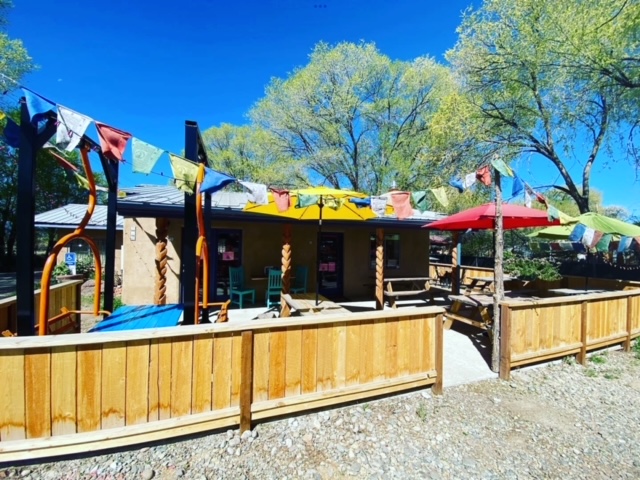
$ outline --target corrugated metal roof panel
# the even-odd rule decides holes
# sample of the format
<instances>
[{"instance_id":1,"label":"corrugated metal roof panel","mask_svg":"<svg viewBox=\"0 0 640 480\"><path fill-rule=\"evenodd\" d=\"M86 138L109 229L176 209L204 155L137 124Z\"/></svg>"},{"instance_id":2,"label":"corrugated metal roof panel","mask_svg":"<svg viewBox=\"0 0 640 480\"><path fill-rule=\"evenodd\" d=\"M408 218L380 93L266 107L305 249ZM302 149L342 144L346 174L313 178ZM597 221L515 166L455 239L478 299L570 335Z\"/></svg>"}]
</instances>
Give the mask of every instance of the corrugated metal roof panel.
<instances>
[{"instance_id":1,"label":"corrugated metal roof panel","mask_svg":"<svg viewBox=\"0 0 640 480\"><path fill-rule=\"evenodd\" d=\"M68 205L35 215L35 226L46 227L61 226L77 226L84 217L87 210L87 204L68 204ZM87 227L88 229L102 228L106 228L107 220L107 206L103 205L96 205L91 219ZM122 216L118 215L116 219L116 228L122 230L124 221Z\"/></svg>"}]
</instances>

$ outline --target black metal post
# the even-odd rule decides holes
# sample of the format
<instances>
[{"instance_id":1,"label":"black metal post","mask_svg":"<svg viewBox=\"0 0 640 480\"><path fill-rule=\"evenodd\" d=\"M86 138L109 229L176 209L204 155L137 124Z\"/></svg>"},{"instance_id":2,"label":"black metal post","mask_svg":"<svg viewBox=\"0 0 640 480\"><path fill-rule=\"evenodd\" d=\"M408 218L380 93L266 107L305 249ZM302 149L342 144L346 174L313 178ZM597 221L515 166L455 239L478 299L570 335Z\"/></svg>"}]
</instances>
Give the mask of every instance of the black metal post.
<instances>
[{"instance_id":1,"label":"black metal post","mask_svg":"<svg viewBox=\"0 0 640 480\"><path fill-rule=\"evenodd\" d=\"M107 221L104 274L104 295L103 308L109 312L113 312L114 296L115 272L115 257L117 226L117 190L119 170L119 166L118 162L111 162L100 152L100 159L107 181L108 187Z\"/></svg>"},{"instance_id":2,"label":"black metal post","mask_svg":"<svg viewBox=\"0 0 640 480\"><path fill-rule=\"evenodd\" d=\"M24 97L21 101L20 144L18 170L17 221L15 225L16 231L17 256L20 266L16 268L17 320L17 335L22 336L28 336L35 335L34 275L35 230L34 232L36 155L38 151L56 131L55 120L47 119L41 134L31 123L27 106Z\"/></svg>"}]
</instances>

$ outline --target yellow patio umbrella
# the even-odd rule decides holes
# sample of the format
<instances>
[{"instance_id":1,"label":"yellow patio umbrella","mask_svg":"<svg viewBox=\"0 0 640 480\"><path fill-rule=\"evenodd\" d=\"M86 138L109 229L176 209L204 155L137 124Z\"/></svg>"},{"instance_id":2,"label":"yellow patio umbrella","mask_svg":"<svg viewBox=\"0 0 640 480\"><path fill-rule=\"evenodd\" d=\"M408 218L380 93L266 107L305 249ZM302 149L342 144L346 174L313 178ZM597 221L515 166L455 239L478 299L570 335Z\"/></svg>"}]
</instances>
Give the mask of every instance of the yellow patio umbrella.
<instances>
[{"instance_id":1,"label":"yellow patio umbrella","mask_svg":"<svg viewBox=\"0 0 640 480\"><path fill-rule=\"evenodd\" d=\"M285 210L277 204L275 197L272 192L268 192L268 204L264 205L248 202L243 211L254 213L277 216L302 221L317 221L320 235L322 231L322 220L339 221L363 221L378 217L369 206L362 206L350 200L365 200L370 197L363 193L326 187L309 187L311 188L298 189L289 191L290 201L290 206ZM316 285L319 268L319 256L316 254ZM318 285L316 287L316 303L318 303Z\"/></svg>"}]
</instances>

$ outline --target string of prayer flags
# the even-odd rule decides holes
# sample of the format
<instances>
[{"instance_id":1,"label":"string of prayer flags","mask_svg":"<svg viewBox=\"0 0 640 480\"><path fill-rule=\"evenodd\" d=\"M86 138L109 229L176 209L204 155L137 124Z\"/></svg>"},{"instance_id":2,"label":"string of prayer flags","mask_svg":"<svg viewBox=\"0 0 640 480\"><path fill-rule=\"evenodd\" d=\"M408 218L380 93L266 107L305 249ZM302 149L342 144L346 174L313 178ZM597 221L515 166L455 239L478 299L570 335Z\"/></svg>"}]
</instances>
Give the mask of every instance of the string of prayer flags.
<instances>
[{"instance_id":1,"label":"string of prayer flags","mask_svg":"<svg viewBox=\"0 0 640 480\"><path fill-rule=\"evenodd\" d=\"M480 182L486 186L490 186L492 182L491 170L488 165L487 165L480 167L476 172L476 179Z\"/></svg>"},{"instance_id":2,"label":"string of prayer flags","mask_svg":"<svg viewBox=\"0 0 640 480\"><path fill-rule=\"evenodd\" d=\"M459 193L463 193L464 191L464 186L462 182L458 179L453 179L453 178L449 181L449 185L457 189Z\"/></svg>"},{"instance_id":3,"label":"string of prayer flags","mask_svg":"<svg viewBox=\"0 0 640 480\"><path fill-rule=\"evenodd\" d=\"M370 197L368 198L350 198L349 200L350 202L355 204L358 208L370 207L371 205L371 199Z\"/></svg>"},{"instance_id":4,"label":"string of prayer flags","mask_svg":"<svg viewBox=\"0 0 640 480\"><path fill-rule=\"evenodd\" d=\"M344 198L324 197L323 200L324 206L330 208L334 210L338 210L339 209L343 206L344 202Z\"/></svg>"},{"instance_id":5,"label":"string of prayer flags","mask_svg":"<svg viewBox=\"0 0 640 480\"><path fill-rule=\"evenodd\" d=\"M227 185L236 181L235 178L228 175L211 169L205 166L205 172L203 181L199 190L203 193L213 193L221 189Z\"/></svg>"},{"instance_id":6,"label":"string of prayer flags","mask_svg":"<svg viewBox=\"0 0 640 480\"><path fill-rule=\"evenodd\" d=\"M132 171L138 173L149 174L157 162L164 152L164 150L141 140L133 136L132 141Z\"/></svg>"},{"instance_id":7,"label":"string of prayer flags","mask_svg":"<svg viewBox=\"0 0 640 480\"><path fill-rule=\"evenodd\" d=\"M617 249L617 253L621 253L629 249L630 246L633 239L633 237L631 237L623 236L622 238L621 236Z\"/></svg>"},{"instance_id":8,"label":"string of prayer flags","mask_svg":"<svg viewBox=\"0 0 640 480\"><path fill-rule=\"evenodd\" d=\"M416 191L411 193L412 201L413 199L414 204L420 212L424 212L428 209L427 196L427 191Z\"/></svg>"},{"instance_id":9,"label":"string of prayer flags","mask_svg":"<svg viewBox=\"0 0 640 480\"><path fill-rule=\"evenodd\" d=\"M387 198L384 196L371 196L371 207L374 213L381 217L385 216L387 202Z\"/></svg>"},{"instance_id":10,"label":"string of prayer flags","mask_svg":"<svg viewBox=\"0 0 640 480\"><path fill-rule=\"evenodd\" d=\"M413 214L413 210L410 203L410 192L395 192L390 195L392 204L396 217L400 220L411 217Z\"/></svg>"},{"instance_id":11,"label":"string of prayer flags","mask_svg":"<svg viewBox=\"0 0 640 480\"><path fill-rule=\"evenodd\" d=\"M494 158L491 162L491 165L502 175L508 177L514 177L514 173L513 171L502 159L498 158Z\"/></svg>"},{"instance_id":12,"label":"string of prayer flags","mask_svg":"<svg viewBox=\"0 0 640 480\"><path fill-rule=\"evenodd\" d=\"M102 151L106 158L115 161L123 161L123 153L126 147L128 141L132 136L130 133L122 131L108 125L96 121L95 124L99 137Z\"/></svg>"},{"instance_id":13,"label":"string of prayer flags","mask_svg":"<svg viewBox=\"0 0 640 480\"><path fill-rule=\"evenodd\" d=\"M462 183L464 189L466 190L468 189L476 183L476 176L475 171L474 173L470 173L466 175L465 176Z\"/></svg>"},{"instance_id":14,"label":"string of prayer flags","mask_svg":"<svg viewBox=\"0 0 640 480\"><path fill-rule=\"evenodd\" d=\"M594 230L593 236L592 240L588 243L589 248L596 248L598 244L602 237L603 237L604 233L596 230ZM583 237L583 241L584 241L586 234Z\"/></svg>"},{"instance_id":15,"label":"string of prayer flags","mask_svg":"<svg viewBox=\"0 0 640 480\"><path fill-rule=\"evenodd\" d=\"M570 234L569 236L569 240L574 242L578 242L581 241L586 230L586 226L582 224L578 223L573 229Z\"/></svg>"},{"instance_id":16,"label":"string of prayer flags","mask_svg":"<svg viewBox=\"0 0 640 480\"><path fill-rule=\"evenodd\" d=\"M449 203L445 187L439 187L434 189L430 189L430 190L438 202L444 207L448 207Z\"/></svg>"},{"instance_id":17,"label":"string of prayer flags","mask_svg":"<svg viewBox=\"0 0 640 480\"><path fill-rule=\"evenodd\" d=\"M537 201L542 204L546 205L547 203L546 198L542 195L533 190L525 181L524 185L526 192L533 196L535 196Z\"/></svg>"},{"instance_id":18,"label":"string of prayer flags","mask_svg":"<svg viewBox=\"0 0 640 480\"><path fill-rule=\"evenodd\" d=\"M38 122L45 118L45 114L50 111L54 111L56 108L56 104L28 89L23 87L22 90L24 93L25 99L31 122L34 126L38 124Z\"/></svg>"},{"instance_id":19,"label":"string of prayer flags","mask_svg":"<svg viewBox=\"0 0 640 480\"><path fill-rule=\"evenodd\" d=\"M56 144L67 151L72 151L76 148L86 131L92 120L92 119L75 111L58 104L58 124L56 134Z\"/></svg>"},{"instance_id":20,"label":"string of prayer flags","mask_svg":"<svg viewBox=\"0 0 640 480\"><path fill-rule=\"evenodd\" d=\"M290 192L287 190L280 190L271 188L271 191L276 205L279 212L285 212L289 209L291 204L290 201Z\"/></svg>"},{"instance_id":21,"label":"string of prayer flags","mask_svg":"<svg viewBox=\"0 0 640 480\"><path fill-rule=\"evenodd\" d=\"M174 154L170 153L169 152L170 162L174 178L173 183L176 188L189 194L193 194L197 177L198 169L198 165Z\"/></svg>"},{"instance_id":22,"label":"string of prayer flags","mask_svg":"<svg viewBox=\"0 0 640 480\"><path fill-rule=\"evenodd\" d=\"M527 208L531 208L532 204L532 199L529 193L525 187L524 194L524 203Z\"/></svg>"},{"instance_id":23,"label":"string of prayer flags","mask_svg":"<svg viewBox=\"0 0 640 480\"><path fill-rule=\"evenodd\" d=\"M586 227L581 239L583 244L589 247L591 247L594 238L595 232L596 231L592 228Z\"/></svg>"},{"instance_id":24,"label":"string of prayer flags","mask_svg":"<svg viewBox=\"0 0 640 480\"><path fill-rule=\"evenodd\" d=\"M15 148L20 148L20 126L14 122L11 118L7 118L7 122L4 128L3 134L6 142L10 147Z\"/></svg>"},{"instance_id":25,"label":"string of prayer flags","mask_svg":"<svg viewBox=\"0 0 640 480\"><path fill-rule=\"evenodd\" d=\"M268 205L269 201L268 200L267 188L266 185L257 183L242 181L238 181L242 186L248 190L248 199L249 201L258 205Z\"/></svg>"},{"instance_id":26,"label":"string of prayer flags","mask_svg":"<svg viewBox=\"0 0 640 480\"><path fill-rule=\"evenodd\" d=\"M297 208L304 208L318 204L320 198L319 195L298 194L298 203L296 207Z\"/></svg>"},{"instance_id":27,"label":"string of prayer flags","mask_svg":"<svg viewBox=\"0 0 640 480\"><path fill-rule=\"evenodd\" d=\"M516 197L517 196L524 190L524 186L522 180L516 175L514 178L512 186L512 197Z\"/></svg>"}]
</instances>

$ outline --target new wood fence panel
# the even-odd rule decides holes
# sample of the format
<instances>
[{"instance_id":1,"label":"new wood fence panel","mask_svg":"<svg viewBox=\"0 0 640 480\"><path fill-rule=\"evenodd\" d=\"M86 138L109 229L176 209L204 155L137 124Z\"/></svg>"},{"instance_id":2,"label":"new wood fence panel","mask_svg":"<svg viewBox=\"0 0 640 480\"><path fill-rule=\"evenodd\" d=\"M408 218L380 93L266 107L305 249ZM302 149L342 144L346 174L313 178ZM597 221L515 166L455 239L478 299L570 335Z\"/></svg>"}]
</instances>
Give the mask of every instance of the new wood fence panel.
<instances>
[{"instance_id":1,"label":"new wood fence panel","mask_svg":"<svg viewBox=\"0 0 640 480\"><path fill-rule=\"evenodd\" d=\"M192 405L191 409L193 413L199 413L212 410L212 395L213 347L213 337L210 335L203 335L194 337L193 370L192 395Z\"/></svg>"},{"instance_id":2,"label":"new wood fence panel","mask_svg":"<svg viewBox=\"0 0 640 480\"><path fill-rule=\"evenodd\" d=\"M149 421L155 421L159 419L160 404L159 371L159 346L160 340L156 339L150 340L149 363L148 396L149 409L148 414Z\"/></svg>"},{"instance_id":3,"label":"new wood fence panel","mask_svg":"<svg viewBox=\"0 0 640 480\"><path fill-rule=\"evenodd\" d=\"M268 330L254 331L254 345L253 370L254 374L253 385L253 398L254 402L268 400L269 396L269 349L270 333Z\"/></svg>"},{"instance_id":4,"label":"new wood fence panel","mask_svg":"<svg viewBox=\"0 0 640 480\"><path fill-rule=\"evenodd\" d=\"M286 386L286 329L279 328L269 331L269 353L268 357L269 367L268 392L268 398L271 399L283 398L285 396ZM267 361L266 357L263 361Z\"/></svg>"},{"instance_id":5,"label":"new wood fence panel","mask_svg":"<svg viewBox=\"0 0 640 480\"><path fill-rule=\"evenodd\" d=\"M232 356L233 338L232 334L223 334L214 336L213 351L213 378L212 393L213 409L221 409L229 407L231 403Z\"/></svg>"},{"instance_id":6,"label":"new wood fence panel","mask_svg":"<svg viewBox=\"0 0 640 480\"><path fill-rule=\"evenodd\" d=\"M102 345L79 345L77 351L77 432L88 432L100 430L102 417L101 413L102 377Z\"/></svg>"},{"instance_id":7,"label":"new wood fence panel","mask_svg":"<svg viewBox=\"0 0 640 480\"><path fill-rule=\"evenodd\" d=\"M372 381L374 376L374 369L373 367L375 355L374 340L374 321L361 321L360 326L360 383L367 383Z\"/></svg>"},{"instance_id":8,"label":"new wood fence panel","mask_svg":"<svg viewBox=\"0 0 640 480\"><path fill-rule=\"evenodd\" d=\"M397 357L398 361L397 366L397 374L400 376L404 376L410 374L410 356L411 354L409 346L411 343L411 338L412 332L410 328L411 324L411 320L402 319L398 324L397 341L400 347L397 353Z\"/></svg>"},{"instance_id":9,"label":"new wood fence panel","mask_svg":"<svg viewBox=\"0 0 640 480\"><path fill-rule=\"evenodd\" d=\"M372 381L381 380L385 378L386 370L386 323L385 319L376 319L373 323L373 344L372 348L373 366L373 374Z\"/></svg>"},{"instance_id":10,"label":"new wood fence panel","mask_svg":"<svg viewBox=\"0 0 640 480\"><path fill-rule=\"evenodd\" d=\"M125 426L127 364L126 360L127 354L126 342L116 342L110 344L104 345L102 351L102 376L101 405L102 429Z\"/></svg>"},{"instance_id":11,"label":"new wood fence panel","mask_svg":"<svg viewBox=\"0 0 640 480\"><path fill-rule=\"evenodd\" d=\"M630 319L631 317L630 325L631 335L636 336L640 334L640 295L627 297L630 304Z\"/></svg>"},{"instance_id":12,"label":"new wood fence panel","mask_svg":"<svg viewBox=\"0 0 640 480\"><path fill-rule=\"evenodd\" d=\"M318 341L318 331L317 326L306 326L302 328L302 340L301 391L304 394L316 392L317 386L317 363Z\"/></svg>"},{"instance_id":13,"label":"new wood fence panel","mask_svg":"<svg viewBox=\"0 0 640 480\"><path fill-rule=\"evenodd\" d=\"M436 342L437 334L436 330L443 327L435 321L428 321L420 320L419 322L422 326L422 334L421 338L422 350L422 356L423 360L422 365L421 372L435 371L437 365L437 359Z\"/></svg>"},{"instance_id":14,"label":"new wood fence panel","mask_svg":"<svg viewBox=\"0 0 640 480\"><path fill-rule=\"evenodd\" d=\"M626 317L626 298L618 298L616 299L607 299L591 301L587 303L587 342L590 344L609 339L613 337L620 337L625 336L627 332Z\"/></svg>"},{"instance_id":15,"label":"new wood fence panel","mask_svg":"<svg viewBox=\"0 0 640 480\"><path fill-rule=\"evenodd\" d=\"M409 346L410 358L409 370L411 374L416 374L420 372L422 363L422 335L423 333L421 324L422 322L417 318L412 317L406 320L410 325L411 334Z\"/></svg>"},{"instance_id":16,"label":"new wood fence panel","mask_svg":"<svg viewBox=\"0 0 640 480\"><path fill-rule=\"evenodd\" d=\"M332 386L332 359L333 355L332 328L333 327L325 325L318 327L317 340L317 368L317 390L318 392L331 390Z\"/></svg>"},{"instance_id":17,"label":"new wood fence panel","mask_svg":"<svg viewBox=\"0 0 640 480\"><path fill-rule=\"evenodd\" d=\"M285 385L285 395L290 397L301 394L302 368L302 327L289 327L286 331L286 347L285 360L286 364Z\"/></svg>"},{"instance_id":18,"label":"new wood fence panel","mask_svg":"<svg viewBox=\"0 0 640 480\"><path fill-rule=\"evenodd\" d=\"M149 418L149 393L150 387L149 383L150 371L150 342L147 340L135 340L127 343L126 354L126 379L125 402L125 421L126 425L133 425L147 422Z\"/></svg>"},{"instance_id":19,"label":"new wood fence panel","mask_svg":"<svg viewBox=\"0 0 640 480\"><path fill-rule=\"evenodd\" d=\"M361 326L360 322L349 322L346 326L346 351L345 374L345 385L348 386L357 385L360 381L360 358L362 354L360 344L360 332Z\"/></svg>"},{"instance_id":20,"label":"new wood fence panel","mask_svg":"<svg viewBox=\"0 0 640 480\"><path fill-rule=\"evenodd\" d=\"M385 357L386 368L385 377L388 378L395 378L398 374L398 325L403 321L399 321L397 318L386 320L386 327L385 336L386 340Z\"/></svg>"},{"instance_id":21,"label":"new wood fence panel","mask_svg":"<svg viewBox=\"0 0 640 480\"><path fill-rule=\"evenodd\" d=\"M20 349L9 351L4 351L0 350L0 383L3 387L0 390L0 441L19 440L25 438L25 351ZM6 386L12 386L7 389Z\"/></svg>"},{"instance_id":22,"label":"new wood fence panel","mask_svg":"<svg viewBox=\"0 0 640 480\"><path fill-rule=\"evenodd\" d=\"M171 418L191 414L192 371L193 365L193 337L185 337L178 339L174 339L172 343L171 380Z\"/></svg>"},{"instance_id":23,"label":"new wood fence panel","mask_svg":"<svg viewBox=\"0 0 640 480\"><path fill-rule=\"evenodd\" d=\"M162 420L171 418L172 414L172 357L173 343L171 338L160 339L158 346L158 370L157 374L158 406L158 418Z\"/></svg>"},{"instance_id":24,"label":"new wood fence panel","mask_svg":"<svg viewBox=\"0 0 640 480\"><path fill-rule=\"evenodd\" d=\"M25 391L26 419L26 434L27 438L36 438L51 436L51 418L50 413L51 391L51 376L50 353L49 349L44 348L42 349L32 349L26 352L24 373Z\"/></svg>"},{"instance_id":25,"label":"new wood fence panel","mask_svg":"<svg viewBox=\"0 0 640 480\"><path fill-rule=\"evenodd\" d=\"M231 389L230 406L239 406L240 402L241 381L242 361L242 337L240 333L236 333L232 335L231 346Z\"/></svg>"},{"instance_id":26,"label":"new wood fence panel","mask_svg":"<svg viewBox=\"0 0 640 480\"><path fill-rule=\"evenodd\" d=\"M333 327L332 344L333 353L332 362L332 368L331 383L334 389L344 387L346 383L347 344L346 334L347 332L345 322L336 322Z\"/></svg>"},{"instance_id":27,"label":"new wood fence panel","mask_svg":"<svg viewBox=\"0 0 640 480\"><path fill-rule=\"evenodd\" d=\"M76 364L77 356L76 347L72 345L73 346L55 347L51 349L51 419L52 423L51 430L52 435L62 435L76 433L76 423L77 419L76 408L77 387L76 380Z\"/></svg>"}]
</instances>

